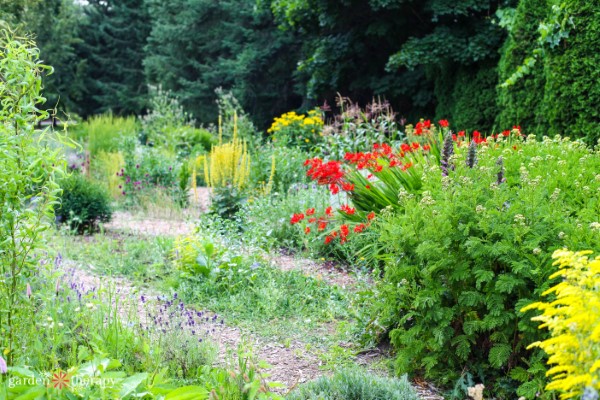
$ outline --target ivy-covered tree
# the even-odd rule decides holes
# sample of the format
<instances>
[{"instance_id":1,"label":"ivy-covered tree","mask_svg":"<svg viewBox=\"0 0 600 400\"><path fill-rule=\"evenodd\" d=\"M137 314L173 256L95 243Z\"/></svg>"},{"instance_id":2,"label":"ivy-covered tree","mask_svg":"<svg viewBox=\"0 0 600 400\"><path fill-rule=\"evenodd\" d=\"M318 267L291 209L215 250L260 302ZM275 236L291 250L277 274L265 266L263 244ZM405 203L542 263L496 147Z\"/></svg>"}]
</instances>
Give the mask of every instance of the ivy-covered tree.
<instances>
[{"instance_id":1,"label":"ivy-covered tree","mask_svg":"<svg viewBox=\"0 0 600 400\"><path fill-rule=\"evenodd\" d=\"M600 102L600 51L600 6L596 1L576 0L568 0L563 2L564 16L571 20L568 36L562 40L560 44L549 50L545 59L546 84L545 88L543 113L548 117L548 134L560 134L573 137L583 137L591 144L595 144L600 138L600 110L598 106Z\"/></svg>"},{"instance_id":2,"label":"ivy-covered tree","mask_svg":"<svg viewBox=\"0 0 600 400\"><path fill-rule=\"evenodd\" d=\"M496 120L497 124L501 129L508 128L516 124L521 126L526 133L546 134L547 124L543 108L545 77L543 62L539 61L535 64L529 73L511 85L498 85L498 114ZM547 0L521 0L508 27L509 35L501 51L501 57L498 64L499 83L504 83L524 62L526 58L531 56L538 45L538 29L540 22L547 18L549 7Z\"/></svg>"},{"instance_id":3,"label":"ivy-covered tree","mask_svg":"<svg viewBox=\"0 0 600 400\"><path fill-rule=\"evenodd\" d=\"M206 0L176 0L167 2L156 0L147 0L152 20L152 28L146 49L147 57L145 61L146 71L150 82L161 85L178 96L183 106L201 122L216 121L217 110L215 89L220 87L234 92L240 99L243 107L256 116L260 125L264 126L273 116L285 110L299 106L300 98L294 94L292 75L295 69L297 45L293 36L277 29L267 8L259 6L252 0L237 1L227 0L217 2Z\"/></svg>"}]
</instances>

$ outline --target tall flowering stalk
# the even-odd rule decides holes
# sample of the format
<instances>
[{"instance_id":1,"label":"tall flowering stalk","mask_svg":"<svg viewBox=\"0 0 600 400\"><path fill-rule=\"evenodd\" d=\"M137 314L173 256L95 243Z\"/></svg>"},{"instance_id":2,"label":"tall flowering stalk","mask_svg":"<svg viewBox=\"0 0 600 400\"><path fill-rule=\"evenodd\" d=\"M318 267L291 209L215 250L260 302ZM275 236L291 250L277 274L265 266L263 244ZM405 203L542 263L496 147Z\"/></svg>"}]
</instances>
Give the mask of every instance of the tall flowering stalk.
<instances>
[{"instance_id":1,"label":"tall flowering stalk","mask_svg":"<svg viewBox=\"0 0 600 400\"><path fill-rule=\"evenodd\" d=\"M466 163L467 167L472 168L474 167L477 162L477 158L476 153L477 146L476 141L472 140L469 145L469 146L466 159Z\"/></svg>"},{"instance_id":2,"label":"tall flowering stalk","mask_svg":"<svg viewBox=\"0 0 600 400\"><path fill-rule=\"evenodd\" d=\"M556 299L548 302L538 302L525 307L520 311L535 310L541 311L542 315L532 318L532 320L541 321L540 329L547 328L551 334L551 339L533 343L528 347L540 347L549 355L548 364L553 365L546 374L552 377L552 381L546 386L546 390L559 390L561 399L579 398L586 392L600 391L600 257L591 260L587 257L592 251L573 252L566 250L556 250L552 256L556 260L554 264L559 266L559 270L548 279L562 277L561 281L542 295L554 294Z\"/></svg>"},{"instance_id":3,"label":"tall flowering stalk","mask_svg":"<svg viewBox=\"0 0 600 400\"><path fill-rule=\"evenodd\" d=\"M449 170L454 168L450 164L450 159L454 151L453 135L449 131L444 138L440 164L442 172L442 176L449 176Z\"/></svg>"},{"instance_id":4,"label":"tall flowering stalk","mask_svg":"<svg viewBox=\"0 0 600 400\"><path fill-rule=\"evenodd\" d=\"M504 176L504 166L503 159L502 157L498 157L496 164L499 168L498 172L497 173L497 182L495 182L499 185L505 182L506 180Z\"/></svg>"}]
</instances>

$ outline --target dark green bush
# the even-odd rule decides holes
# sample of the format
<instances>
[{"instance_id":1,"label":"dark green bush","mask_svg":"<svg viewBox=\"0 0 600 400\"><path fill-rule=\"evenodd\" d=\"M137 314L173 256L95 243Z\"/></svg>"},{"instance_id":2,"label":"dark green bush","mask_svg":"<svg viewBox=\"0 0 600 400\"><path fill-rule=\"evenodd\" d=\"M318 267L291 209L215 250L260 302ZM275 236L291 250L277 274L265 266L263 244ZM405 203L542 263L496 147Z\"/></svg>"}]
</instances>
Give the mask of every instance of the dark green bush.
<instances>
[{"instance_id":1,"label":"dark green bush","mask_svg":"<svg viewBox=\"0 0 600 400\"><path fill-rule=\"evenodd\" d=\"M498 87L498 98L499 112L496 118L498 130L509 129L514 125L519 125L528 133L542 134L546 128L546 117L542 111L544 94L545 79L543 61L539 60L528 75L517 81L514 85L506 87ZM501 51L501 57L498 64L499 83L503 83L514 73L527 57L531 57L533 50L537 47L538 29L540 22L546 19L549 9L547 0L522 0L517 7L512 25L509 30L509 36Z\"/></svg>"},{"instance_id":2,"label":"dark green bush","mask_svg":"<svg viewBox=\"0 0 600 400\"><path fill-rule=\"evenodd\" d=\"M357 369L350 369L337 372L331 377L321 377L315 381L304 384L287 396L287 400L415 400L419 398L405 376L399 379L378 376L368 372Z\"/></svg>"},{"instance_id":3,"label":"dark green bush","mask_svg":"<svg viewBox=\"0 0 600 400\"><path fill-rule=\"evenodd\" d=\"M566 2L566 13L572 18L574 26L570 27L569 35L555 48L549 51L546 61L546 77L545 106L544 112L547 116L549 123L550 133L586 138L587 143L594 144L600 139L600 110L598 106L600 102L600 50L600 8L596 1L580 0L570 0Z\"/></svg>"},{"instance_id":4,"label":"dark green bush","mask_svg":"<svg viewBox=\"0 0 600 400\"><path fill-rule=\"evenodd\" d=\"M80 233L96 231L99 222L109 222L112 216L112 210L110 204L110 196L104 187L89 181L78 173L74 173L61 182L62 193L60 204L55 211L57 222L69 224L70 228Z\"/></svg>"},{"instance_id":5,"label":"dark green bush","mask_svg":"<svg viewBox=\"0 0 600 400\"><path fill-rule=\"evenodd\" d=\"M498 398L535 397L545 386L545 367L539 352L525 349L544 335L530 319L534 315L518 311L524 306L539 299L541 294L548 286L547 278L555 271L550 256L555 249L564 247L600 249L600 236L596 228L600 211L600 156L581 144L557 139L539 142L532 138L520 144L479 146L478 163L472 170L465 165L466 147L457 148L454 171L444 178L437 167L425 172L422 190L419 194L400 193L401 209L394 213L384 213L376 219L380 247L385 255L384 277L374 297L376 319L372 326L388 326L391 341L397 351L397 373L421 374L442 384L452 385L468 376L485 384L489 391L486 396ZM499 156L504 158L504 171L500 177ZM522 384L517 397L514 392Z\"/></svg>"}]
</instances>

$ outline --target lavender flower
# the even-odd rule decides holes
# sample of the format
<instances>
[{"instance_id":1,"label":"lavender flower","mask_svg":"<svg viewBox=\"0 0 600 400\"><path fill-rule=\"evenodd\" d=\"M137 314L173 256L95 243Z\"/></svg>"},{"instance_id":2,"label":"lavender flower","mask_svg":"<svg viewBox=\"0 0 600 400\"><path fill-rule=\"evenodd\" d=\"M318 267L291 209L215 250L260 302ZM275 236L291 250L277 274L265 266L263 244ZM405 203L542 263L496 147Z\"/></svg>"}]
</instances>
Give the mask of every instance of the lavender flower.
<instances>
[{"instance_id":1,"label":"lavender flower","mask_svg":"<svg viewBox=\"0 0 600 400\"><path fill-rule=\"evenodd\" d=\"M7 368L7 364L5 360L1 355L0 358L0 373L4 374L7 373L8 369Z\"/></svg>"}]
</instances>

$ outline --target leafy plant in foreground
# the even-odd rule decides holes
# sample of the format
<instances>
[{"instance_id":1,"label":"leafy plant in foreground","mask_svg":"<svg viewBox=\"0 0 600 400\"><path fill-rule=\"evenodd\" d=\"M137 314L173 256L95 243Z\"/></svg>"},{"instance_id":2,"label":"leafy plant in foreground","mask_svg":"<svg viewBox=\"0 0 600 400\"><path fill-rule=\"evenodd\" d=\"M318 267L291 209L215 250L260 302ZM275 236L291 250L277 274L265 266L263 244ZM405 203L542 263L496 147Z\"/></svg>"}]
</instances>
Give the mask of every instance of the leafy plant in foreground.
<instances>
[{"instance_id":1,"label":"leafy plant in foreground","mask_svg":"<svg viewBox=\"0 0 600 400\"><path fill-rule=\"evenodd\" d=\"M38 63L39 52L33 41L26 37L17 37L5 30L0 30L0 96L2 100L0 111L0 205L0 284L0 347L5 353L9 366L20 349L14 343L23 330L27 330L33 322L27 308L22 306L25 300L26 285L39 260L36 253L41 245L41 235L53 221L53 208L57 201L60 190L56 178L63 173L65 164L61 158L56 144L62 140L59 135L49 131L37 131L35 127L39 121L48 117L48 113L37 108L45 99L41 96L42 74L51 68Z\"/></svg>"}]
</instances>

